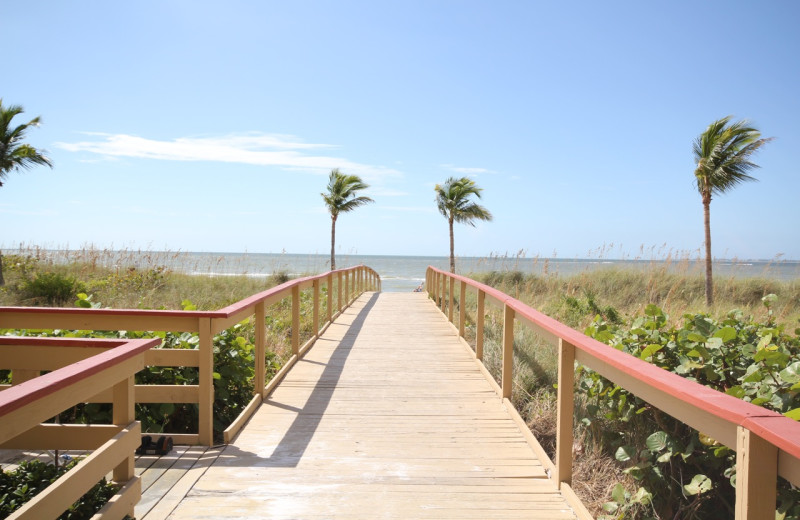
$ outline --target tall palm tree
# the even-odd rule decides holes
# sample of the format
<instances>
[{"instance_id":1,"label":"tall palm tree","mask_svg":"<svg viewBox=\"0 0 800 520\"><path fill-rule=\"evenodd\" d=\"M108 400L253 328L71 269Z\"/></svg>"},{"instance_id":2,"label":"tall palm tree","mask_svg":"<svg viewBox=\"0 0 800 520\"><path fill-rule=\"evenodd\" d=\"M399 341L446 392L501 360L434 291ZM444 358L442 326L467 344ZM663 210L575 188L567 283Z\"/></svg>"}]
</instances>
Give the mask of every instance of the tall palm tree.
<instances>
[{"instance_id":1,"label":"tall palm tree","mask_svg":"<svg viewBox=\"0 0 800 520\"><path fill-rule=\"evenodd\" d=\"M435 186L437 208L441 214L447 218L449 226L450 248L450 271L455 274L454 240L453 223L457 222L475 226L475 220L492 221L492 216L488 209L469 199L473 195L480 199L482 189L476 186L475 182L466 177L458 178L450 177L443 184Z\"/></svg>"},{"instance_id":2,"label":"tall palm tree","mask_svg":"<svg viewBox=\"0 0 800 520\"><path fill-rule=\"evenodd\" d=\"M12 119L24 111L22 107L17 105L4 106L0 98L0 187L4 186L3 181L12 170L20 171L29 169L36 165L46 165L52 168L52 164L49 158L45 156L43 152L27 144L22 142L29 127L34 127L40 125L40 118L36 117L27 123L12 126ZM2 253L0 250L0 285L4 285L2 262Z\"/></svg>"},{"instance_id":3,"label":"tall palm tree","mask_svg":"<svg viewBox=\"0 0 800 520\"><path fill-rule=\"evenodd\" d=\"M339 214L351 211L361 206L374 202L371 198L364 196L358 196L357 192L369 188L368 184L364 183L359 176L342 174L337 167L330 172L326 193L321 193L331 217L331 270L336 270L335 257L335 244L336 224Z\"/></svg>"},{"instance_id":4,"label":"tall palm tree","mask_svg":"<svg viewBox=\"0 0 800 520\"><path fill-rule=\"evenodd\" d=\"M773 138L762 138L758 130L750 126L747 120L730 123L732 116L728 116L714 122L701 134L693 142L693 154L697 165L694 173L696 178L697 188L701 195L704 214L705 246L706 259L705 264L706 278L705 282L706 302L709 307L713 302L712 264L711 249L710 218L710 205L713 195L722 194L743 182L758 180L748 174L759 166L751 161L751 156Z\"/></svg>"}]
</instances>

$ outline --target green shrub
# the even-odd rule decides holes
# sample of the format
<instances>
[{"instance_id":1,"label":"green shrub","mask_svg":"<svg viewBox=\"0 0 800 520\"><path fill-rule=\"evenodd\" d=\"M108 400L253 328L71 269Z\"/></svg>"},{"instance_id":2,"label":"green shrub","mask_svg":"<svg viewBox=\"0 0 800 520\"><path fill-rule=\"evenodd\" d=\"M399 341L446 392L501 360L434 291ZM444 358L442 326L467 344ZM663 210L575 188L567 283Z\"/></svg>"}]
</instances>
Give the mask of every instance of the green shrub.
<instances>
[{"instance_id":1,"label":"green shrub","mask_svg":"<svg viewBox=\"0 0 800 520\"><path fill-rule=\"evenodd\" d=\"M0 470L0 519L6 518L76 465L80 459L75 459L59 467L37 460L23 462L15 470L8 472ZM103 479L71 506L60 516L58 520L81 520L91 518L118 491L119 487Z\"/></svg>"},{"instance_id":2,"label":"green shrub","mask_svg":"<svg viewBox=\"0 0 800 520\"><path fill-rule=\"evenodd\" d=\"M621 519L626 511L645 505L653 508L657 518L720 519L732 517L735 500L736 452L663 413L585 367L580 367L579 389L585 398L586 417L581 420L588 432L626 467L625 471L640 487L633 493L618 486L603 509ZM757 322L738 311L731 311L725 319L718 321L705 314L684 314L682 325L668 325L668 316L656 305L648 305L643 316L636 317L627 327L610 324L598 316L585 333L611 346L703 385L783 414L797 420L800 416L800 337L786 333L783 327L775 324L770 308L775 298L769 295L762 299L768 310L766 322ZM800 519L800 492L782 481L779 487L779 513L786 519Z\"/></svg>"},{"instance_id":3,"label":"green shrub","mask_svg":"<svg viewBox=\"0 0 800 520\"><path fill-rule=\"evenodd\" d=\"M20 285L20 290L24 298L34 304L61 305L75 298L78 293L83 292L84 288L83 284L73 277L53 272L44 272L37 274L31 279L25 281Z\"/></svg>"}]
</instances>

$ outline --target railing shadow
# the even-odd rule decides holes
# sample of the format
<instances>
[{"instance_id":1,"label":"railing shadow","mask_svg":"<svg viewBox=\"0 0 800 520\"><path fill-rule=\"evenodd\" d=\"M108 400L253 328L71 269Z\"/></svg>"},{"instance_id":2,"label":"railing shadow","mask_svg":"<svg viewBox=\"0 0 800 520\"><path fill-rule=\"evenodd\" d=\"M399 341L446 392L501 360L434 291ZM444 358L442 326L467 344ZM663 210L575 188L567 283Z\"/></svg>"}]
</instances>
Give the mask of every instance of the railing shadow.
<instances>
[{"instance_id":1,"label":"railing shadow","mask_svg":"<svg viewBox=\"0 0 800 520\"><path fill-rule=\"evenodd\" d=\"M347 359L368 315L378 298L378 293L374 293L357 316L332 354L303 408L299 409L274 401L265 402L263 406L272 406L297 412L297 415L270 456L266 458L261 457L253 464L252 453L242 451L230 444L220 460L225 466L236 466L239 459L245 466L274 467L290 468L297 466L317 430L339 381ZM244 457L240 458L236 453L241 453Z\"/></svg>"}]
</instances>

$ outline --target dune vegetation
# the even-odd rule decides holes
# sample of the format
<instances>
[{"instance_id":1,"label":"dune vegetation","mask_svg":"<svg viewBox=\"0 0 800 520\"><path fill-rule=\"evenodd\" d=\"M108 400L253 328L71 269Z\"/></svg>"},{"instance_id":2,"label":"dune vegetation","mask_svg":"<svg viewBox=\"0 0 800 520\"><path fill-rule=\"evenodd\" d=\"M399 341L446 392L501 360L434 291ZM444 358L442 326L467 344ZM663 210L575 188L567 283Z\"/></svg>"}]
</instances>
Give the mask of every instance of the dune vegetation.
<instances>
[{"instance_id":1,"label":"dune vegetation","mask_svg":"<svg viewBox=\"0 0 800 520\"><path fill-rule=\"evenodd\" d=\"M796 387L800 381L800 280L759 279L716 277L714 306L706 307L703 273L669 269L662 263L654 263L647 269L611 268L569 275L527 273L511 269L469 275L510 295L572 327L625 350L639 353L643 341L650 349L649 360L744 399L797 418L800 401ZM597 518L730 518L735 458L730 451L656 411L585 370L579 380L576 427L574 487ZM4 256L6 285L0 288L0 305L96 306L120 308L215 310L287 280L289 275L277 265L272 276L213 276L214 265L193 265L189 274L171 269L180 253L152 253L84 249L80 251L48 251L33 248ZM515 404L545 448L554 453L556 411L553 385L556 380L556 352L527 330L520 330L515 340ZM229 396L215 408L236 410L238 395L249 396L248 383L252 377L252 325L240 325L214 339L222 348L244 348L243 364L227 367L233 376L217 394ZM288 351L289 307L280 304L272 310L269 326L270 371L278 370ZM142 410L148 431L180 431L195 423L189 411L175 408ZM488 309L485 360L488 369L499 378L502 316ZM800 494L781 484L779 511L787 519L800 519ZM682 367L687 351L706 341L720 346L719 354ZM466 300L468 337L474 330L474 295ZM729 359L736 359L731 378L714 376ZM175 337L174 346L191 345L191 338ZM757 358L766 347L779 354ZM157 380L165 374L146 374L140 377ZM310 324L304 321L302 333L308 336ZM227 418L220 412L219 432Z\"/></svg>"}]
</instances>

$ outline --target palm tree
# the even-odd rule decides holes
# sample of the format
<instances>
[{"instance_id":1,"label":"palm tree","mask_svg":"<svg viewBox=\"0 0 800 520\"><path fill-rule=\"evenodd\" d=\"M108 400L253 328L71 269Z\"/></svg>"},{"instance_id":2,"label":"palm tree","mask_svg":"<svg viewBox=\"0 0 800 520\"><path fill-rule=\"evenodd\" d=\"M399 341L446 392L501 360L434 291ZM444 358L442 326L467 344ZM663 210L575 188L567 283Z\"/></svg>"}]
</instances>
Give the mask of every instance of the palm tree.
<instances>
[{"instance_id":1,"label":"palm tree","mask_svg":"<svg viewBox=\"0 0 800 520\"><path fill-rule=\"evenodd\" d=\"M750 126L747 120L730 123L732 116L727 116L712 123L693 143L693 153L697 166L694 172L698 190L701 195L704 213L705 247L706 258L705 265L706 274L705 287L707 305L713 305L712 267L710 221L710 203L713 195L722 194L743 182L758 180L747 173L759 166L751 161L751 156L773 138L762 138L758 130Z\"/></svg>"},{"instance_id":2,"label":"palm tree","mask_svg":"<svg viewBox=\"0 0 800 520\"><path fill-rule=\"evenodd\" d=\"M3 181L12 170L20 171L29 169L36 165L46 165L52 167L50 159L37 149L22 142L29 127L34 127L40 125L40 118L36 117L30 121L16 126L11 126L12 119L23 112L23 107L16 105L4 106L0 98L0 187L4 186ZM2 272L2 254L0 250L0 285L4 285L4 280Z\"/></svg>"},{"instance_id":3,"label":"palm tree","mask_svg":"<svg viewBox=\"0 0 800 520\"><path fill-rule=\"evenodd\" d=\"M477 187L475 182L466 177L458 178L450 177L444 184L435 186L437 207L441 214L447 218L449 226L450 248L450 271L455 274L454 239L453 226L454 222L464 223L474 227L476 220L492 221L492 215L486 208L469 199L473 194L480 199L482 189Z\"/></svg>"},{"instance_id":4,"label":"palm tree","mask_svg":"<svg viewBox=\"0 0 800 520\"><path fill-rule=\"evenodd\" d=\"M361 206L374 202L371 198L364 196L357 196L357 192L368 188L370 186L364 183L360 177L356 175L348 175L341 173L337 167L330 172L327 192L321 194L330 213L332 222L331 227L331 270L336 270L335 259L335 239L336 223L340 213L349 212Z\"/></svg>"}]
</instances>

